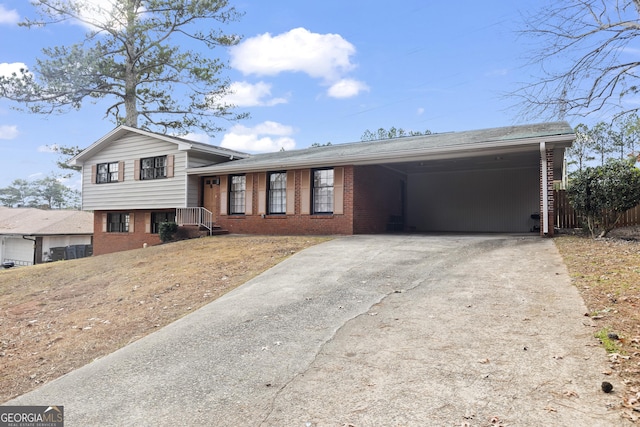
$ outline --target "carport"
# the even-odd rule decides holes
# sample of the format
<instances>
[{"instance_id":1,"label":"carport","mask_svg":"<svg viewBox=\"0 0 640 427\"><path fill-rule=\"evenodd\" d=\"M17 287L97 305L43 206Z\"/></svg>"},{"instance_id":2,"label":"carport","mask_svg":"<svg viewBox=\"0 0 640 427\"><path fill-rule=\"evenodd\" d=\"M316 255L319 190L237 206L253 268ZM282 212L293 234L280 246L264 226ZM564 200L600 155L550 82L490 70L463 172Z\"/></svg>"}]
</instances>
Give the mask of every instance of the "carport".
<instances>
[{"instance_id":1,"label":"carport","mask_svg":"<svg viewBox=\"0 0 640 427\"><path fill-rule=\"evenodd\" d=\"M406 178L405 222L408 231L443 232L527 232L539 230L540 224L539 217L542 210L541 155L539 144L532 144L532 150L519 152L504 151L488 155L467 155L460 157L429 159L397 164L387 164L383 166L402 171ZM553 151L553 175L548 182L559 181L563 179L564 147L555 147Z\"/></svg>"},{"instance_id":2,"label":"carport","mask_svg":"<svg viewBox=\"0 0 640 427\"><path fill-rule=\"evenodd\" d=\"M568 124L561 122L527 126L519 126L455 133L430 135L414 141L416 145L423 143L423 153L414 155L410 161L389 162L382 165L404 175L404 227L407 231L436 232L527 232L540 230L542 234L553 234L553 184L564 179L564 150L571 145L574 138L573 132Z\"/></svg>"}]
</instances>

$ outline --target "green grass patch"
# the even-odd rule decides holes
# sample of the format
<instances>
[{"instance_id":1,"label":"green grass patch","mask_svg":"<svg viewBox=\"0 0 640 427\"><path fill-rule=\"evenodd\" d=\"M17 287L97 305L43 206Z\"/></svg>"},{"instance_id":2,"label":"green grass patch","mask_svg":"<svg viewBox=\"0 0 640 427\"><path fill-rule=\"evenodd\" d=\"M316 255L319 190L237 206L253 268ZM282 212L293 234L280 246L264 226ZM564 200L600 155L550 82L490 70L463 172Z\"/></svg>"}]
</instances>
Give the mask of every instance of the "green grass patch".
<instances>
[{"instance_id":1,"label":"green grass patch","mask_svg":"<svg viewBox=\"0 0 640 427\"><path fill-rule=\"evenodd\" d=\"M595 337L599 339L601 343L607 352L608 353L620 353L620 346L617 340L609 337L610 332L608 328L603 328L595 334Z\"/></svg>"}]
</instances>

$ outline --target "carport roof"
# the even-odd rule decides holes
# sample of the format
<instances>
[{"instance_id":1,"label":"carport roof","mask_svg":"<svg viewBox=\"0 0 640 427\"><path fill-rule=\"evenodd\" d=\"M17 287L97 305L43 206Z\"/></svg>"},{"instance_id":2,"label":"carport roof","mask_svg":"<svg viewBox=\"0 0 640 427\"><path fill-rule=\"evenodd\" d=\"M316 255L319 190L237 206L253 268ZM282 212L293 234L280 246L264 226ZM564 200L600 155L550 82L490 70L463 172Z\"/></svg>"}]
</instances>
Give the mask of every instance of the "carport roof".
<instances>
[{"instance_id":1,"label":"carport roof","mask_svg":"<svg viewBox=\"0 0 640 427\"><path fill-rule=\"evenodd\" d=\"M0 207L0 235L17 235L40 236L65 235L93 235L93 213L87 212L72 210L45 210L33 208L16 208Z\"/></svg>"},{"instance_id":2,"label":"carport roof","mask_svg":"<svg viewBox=\"0 0 640 427\"><path fill-rule=\"evenodd\" d=\"M541 142L545 142L548 148L562 148L570 146L576 136L572 128L566 121L545 123L426 135L362 142L340 144L288 151L252 155L247 158L204 167L187 169L187 173L197 175L261 171L296 168L332 166L400 163L410 161L430 160L534 151L538 151Z\"/></svg>"}]
</instances>

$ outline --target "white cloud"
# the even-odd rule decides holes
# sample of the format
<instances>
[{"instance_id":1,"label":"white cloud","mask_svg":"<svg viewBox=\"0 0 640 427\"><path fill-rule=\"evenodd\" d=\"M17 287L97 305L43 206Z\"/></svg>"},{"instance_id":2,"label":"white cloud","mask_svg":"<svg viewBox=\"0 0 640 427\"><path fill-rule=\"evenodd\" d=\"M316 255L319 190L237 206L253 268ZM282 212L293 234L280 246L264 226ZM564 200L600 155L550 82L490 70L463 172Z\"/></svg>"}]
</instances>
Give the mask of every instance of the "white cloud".
<instances>
[{"instance_id":1,"label":"white cloud","mask_svg":"<svg viewBox=\"0 0 640 427\"><path fill-rule=\"evenodd\" d=\"M58 147L57 143L52 145L40 145L37 149L38 152L49 153L55 153Z\"/></svg>"},{"instance_id":2,"label":"white cloud","mask_svg":"<svg viewBox=\"0 0 640 427\"><path fill-rule=\"evenodd\" d=\"M424 114L425 110L424 108L420 107L419 109L418 107L416 114L420 116Z\"/></svg>"},{"instance_id":3,"label":"white cloud","mask_svg":"<svg viewBox=\"0 0 640 427\"><path fill-rule=\"evenodd\" d=\"M292 127L271 121L266 121L253 127L247 127L243 125L235 125L224 136L221 143L221 147L247 152L273 152L281 149L290 150L295 148L295 141L291 136L294 131Z\"/></svg>"},{"instance_id":4,"label":"white cloud","mask_svg":"<svg viewBox=\"0 0 640 427\"><path fill-rule=\"evenodd\" d=\"M18 62L16 63L0 63L0 76L10 77L14 73L19 75L21 70L25 70L29 68L23 63Z\"/></svg>"},{"instance_id":5,"label":"white cloud","mask_svg":"<svg viewBox=\"0 0 640 427\"><path fill-rule=\"evenodd\" d=\"M15 139L18 135L19 134L18 129L16 125L0 125L0 139L5 140L10 140Z\"/></svg>"},{"instance_id":6,"label":"white cloud","mask_svg":"<svg viewBox=\"0 0 640 427\"><path fill-rule=\"evenodd\" d=\"M63 4L78 11L80 18L74 23L89 29L93 30L107 26L114 28L119 28L123 26L126 19L122 13L118 12L119 6L118 4L119 0L61 0ZM139 12L144 12L144 7L140 6Z\"/></svg>"},{"instance_id":7,"label":"white cloud","mask_svg":"<svg viewBox=\"0 0 640 427\"><path fill-rule=\"evenodd\" d=\"M303 72L314 78L321 78L327 81L335 81L342 75L356 67L349 58L357 52L353 45L337 34L323 34L313 33L304 28L297 28L282 34L274 36L268 33L249 38L231 49L231 66L245 74L266 75L272 76L284 72Z\"/></svg>"},{"instance_id":8,"label":"white cloud","mask_svg":"<svg viewBox=\"0 0 640 427\"><path fill-rule=\"evenodd\" d=\"M36 180L34 179L39 179L45 175L45 174L41 172L36 172L38 173L34 173L27 176L27 179L31 179Z\"/></svg>"},{"instance_id":9,"label":"white cloud","mask_svg":"<svg viewBox=\"0 0 640 427\"><path fill-rule=\"evenodd\" d=\"M209 135L205 134L192 133L188 133L182 137L191 141L208 144L210 144L211 138Z\"/></svg>"},{"instance_id":10,"label":"white cloud","mask_svg":"<svg viewBox=\"0 0 640 427\"><path fill-rule=\"evenodd\" d=\"M20 18L18 12L15 10L9 10L4 7L4 5L0 4L0 24L11 24L9 25L17 24Z\"/></svg>"},{"instance_id":11,"label":"white cloud","mask_svg":"<svg viewBox=\"0 0 640 427\"><path fill-rule=\"evenodd\" d=\"M331 85L328 91L328 96L336 98L349 98L355 96L357 96L360 92L369 90L369 87L365 83L352 79L343 79Z\"/></svg>"},{"instance_id":12,"label":"white cloud","mask_svg":"<svg viewBox=\"0 0 640 427\"><path fill-rule=\"evenodd\" d=\"M253 84L243 81L241 82L234 82L230 85L229 90L230 93L224 97L224 102L239 107L262 106L272 106L288 102L286 98L271 98L271 84L260 82Z\"/></svg>"},{"instance_id":13,"label":"white cloud","mask_svg":"<svg viewBox=\"0 0 640 427\"><path fill-rule=\"evenodd\" d=\"M509 74L509 70L505 68L497 68L495 69L490 70L484 74L486 75L484 76L491 77L501 77L505 76Z\"/></svg>"}]
</instances>

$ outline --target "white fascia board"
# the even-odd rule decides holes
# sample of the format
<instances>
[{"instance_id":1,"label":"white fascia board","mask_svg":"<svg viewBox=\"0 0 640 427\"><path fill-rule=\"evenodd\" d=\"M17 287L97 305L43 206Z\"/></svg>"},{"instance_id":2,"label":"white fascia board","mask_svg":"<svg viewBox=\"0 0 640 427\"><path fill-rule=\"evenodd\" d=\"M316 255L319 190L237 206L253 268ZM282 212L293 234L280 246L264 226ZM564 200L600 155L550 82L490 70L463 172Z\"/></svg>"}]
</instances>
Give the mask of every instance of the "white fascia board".
<instances>
[{"instance_id":1,"label":"white fascia board","mask_svg":"<svg viewBox=\"0 0 640 427\"><path fill-rule=\"evenodd\" d=\"M83 165L85 158L90 157L95 151L99 151L100 146L104 143L109 140L115 135L121 132L128 127L124 126L119 126L108 133L83 150L78 154L70 159L67 163L72 166L77 166Z\"/></svg>"},{"instance_id":2,"label":"white fascia board","mask_svg":"<svg viewBox=\"0 0 640 427\"><path fill-rule=\"evenodd\" d=\"M108 133L85 149L80 153L69 160L67 163L72 166L81 166L89 158L102 149L102 146L120 137L120 133L131 132L177 145L179 151L186 151L193 150L228 157L237 157L242 158L249 155L233 151L228 151L215 146L207 146L203 144L192 143L188 141L165 135L155 133L123 125L121 125Z\"/></svg>"}]
</instances>

